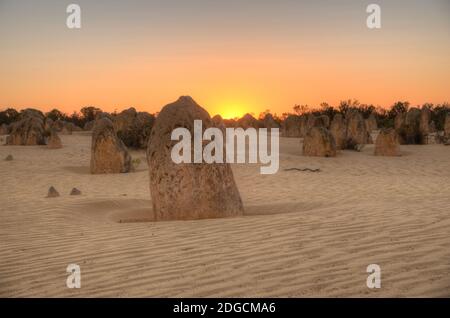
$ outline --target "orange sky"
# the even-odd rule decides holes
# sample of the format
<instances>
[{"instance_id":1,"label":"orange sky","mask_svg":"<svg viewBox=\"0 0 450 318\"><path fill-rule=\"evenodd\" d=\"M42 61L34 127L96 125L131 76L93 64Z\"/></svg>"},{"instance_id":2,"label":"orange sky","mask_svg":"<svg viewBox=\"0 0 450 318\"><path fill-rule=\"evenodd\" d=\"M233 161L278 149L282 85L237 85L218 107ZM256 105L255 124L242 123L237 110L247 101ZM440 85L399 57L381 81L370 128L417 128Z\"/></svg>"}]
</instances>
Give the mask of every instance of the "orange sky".
<instances>
[{"instance_id":1,"label":"orange sky","mask_svg":"<svg viewBox=\"0 0 450 318\"><path fill-rule=\"evenodd\" d=\"M120 110L132 106L152 113L183 95L190 95L213 115L218 113L227 118L250 112L257 114L267 109L279 114L292 110L294 104L319 105L322 101L335 105L341 100L354 98L366 103L387 106L398 100L409 100L413 105L427 102L438 103L449 101L450 43L450 6L441 0L429 1L427 7L416 1L409 1L410 7L382 4L382 30L368 30L365 25L365 4L357 1L322 2L316 5L282 1L284 5L274 6L273 1L261 1L262 5L243 6L233 1L226 8L222 3L208 6L200 0L193 2L198 8L164 5L160 2L149 4L132 0L128 8L116 2L110 10L103 10L99 2L81 1L83 26L81 30L70 30L65 27L65 6L57 1L43 1L43 7L37 7L32 1L0 1L0 38L3 44L0 54L0 107L34 107L46 111L56 108L69 113L91 104L107 111Z\"/></svg>"}]
</instances>

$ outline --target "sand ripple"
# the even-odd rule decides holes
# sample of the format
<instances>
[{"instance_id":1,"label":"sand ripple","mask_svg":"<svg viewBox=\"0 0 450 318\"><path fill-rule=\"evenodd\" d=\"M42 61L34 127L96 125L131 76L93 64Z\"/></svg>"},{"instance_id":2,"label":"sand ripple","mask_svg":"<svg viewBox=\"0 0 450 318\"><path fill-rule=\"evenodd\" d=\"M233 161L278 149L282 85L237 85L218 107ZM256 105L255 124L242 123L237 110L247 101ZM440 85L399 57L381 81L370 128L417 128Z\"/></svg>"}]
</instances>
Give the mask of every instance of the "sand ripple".
<instances>
[{"instance_id":1,"label":"sand ripple","mask_svg":"<svg viewBox=\"0 0 450 318\"><path fill-rule=\"evenodd\" d=\"M281 166L278 174L262 176L256 166L233 166L234 173L245 204L246 215L238 218L153 223L147 173L145 164L134 174L95 176L88 174L90 136L74 135L61 137L66 147L59 150L50 150L43 147L0 147L0 159L11 153L16 160L10 162L0 161L0 212L2 223L0 230L0 295L9 297L104 296L250 297L373 296L450 296L450 148L437 145L403 147L406 156L395 158L373 157L373 146L368 146L360 153L343 151L338 158L307 158L302 156L299 139L281 139ZM66 266L70 263L80 264L82 274L82 288L76 291L65 288ZM366 266L372 263L380 264L382 271L382 289L370 291L366 286ZM320 173L283 171L284 167L320 167ZM45 199L49 185L55 186L62 196L54 199ZM74 197L67 195L73 186L82 190L83 195ZM134 152L133 157L143 158L143 152Z\"/></svg>"}]
</instances>

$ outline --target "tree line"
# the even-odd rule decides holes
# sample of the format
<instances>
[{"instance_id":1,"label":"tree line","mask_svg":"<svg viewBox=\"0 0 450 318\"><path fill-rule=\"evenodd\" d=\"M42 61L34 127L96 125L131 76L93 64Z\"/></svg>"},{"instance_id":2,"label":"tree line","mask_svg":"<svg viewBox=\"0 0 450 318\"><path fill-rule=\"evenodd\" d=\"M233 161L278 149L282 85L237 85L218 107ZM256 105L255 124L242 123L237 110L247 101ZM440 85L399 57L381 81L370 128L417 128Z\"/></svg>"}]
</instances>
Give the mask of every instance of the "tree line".
<instances>
[{"instance_id":1,"label":"tree line","mask_svg":"<svg viewBox=\"0 0 450 318\"><path fill-rule=\"evenodd\" d=\"M53 109L50 111L45 113L38 111L41 115L51 119L54 121L60 120L63 121L70 122L82 128L87 122L94 120L98 114L103 112L101 109L93 106L82 107L78 113L76 111L69 115L57 109ZM25 110L19 111L13 108L8 108L0 112L0 125L4 124L8 125L20 119L21 115ZM112 113L113 116L116 113Z\"/></svg>"},{"instance_id":2,"label":"tree line","mask_svg":"<svg viewBox=\"0 0 450 318\"><path fill-rule=\"evenodd\" d=\"M395 103L388 108L366 104L362 104L357 100L348 99L340 102L338 106L332 106L327 103L321 103L318 108L313 108L307 105L295 105L293 108L293 112L287 113L283 113L280 117L276 116L276 117L280 122L290 115L297 115L299 116L312 114L316 116L326 115L331 119L337 114L345 115L350 110L357 110L362 114L364 118L368 118L371 114L375 115L379 127L384 128L393 128L395 123L395 119L398 114L407 112L412 107L408 101L399 101ZM426 103L421 106L415 106L420 109L425 107L431 110L431 119L435 124L437 130L443 130L446 113L450 113L450 104L448 103L436 104ZM260 117L265 115L267 111L260 114Z\"/></svg>"},{"instance_id":3,"label":"tree line","mask_svg":"<svg viewBox=\"0 0 450 318\"><path fill-rule=\"evenodd\" d=\"M326 115L331 119L338 113L345 115L346 112L353 109L359 110L366 119L372 114L375 114L379 127L394 127L395 117L400 113L406 113L411 107L409 102L405 101L398 101L388 108L366 104L362 104L358 101L349 99L340 102L338 106L332 106L327 103L322 103L316 108L300 104L294 105L291 112L284 113L280 116L273 114L275 121L282 122L288 115L305 115L312 114L316 116ZM84 127L87 122L94 120L98 114L103 112L100 108L92 106L82 107L78 113L76 111L69 115L57 109L54 109L42 115L55 121L60 120L72 123L80 127ZM435 104L427 103L416 107L420 108L427 107L431 112L431 120L435 122L436 129L442 130L444 123L446 114L450 111L450 103ZM0 112L0 125L5 124L9 125L11 123L17 121L20 117L22 111L20 112L13 108L8 108ZM259 119L263 119L268 114L270 114L270 110L268 109L258 115ZM114 112L110 114L115 115L118 113Z\"/></svg>"}]
</instances>

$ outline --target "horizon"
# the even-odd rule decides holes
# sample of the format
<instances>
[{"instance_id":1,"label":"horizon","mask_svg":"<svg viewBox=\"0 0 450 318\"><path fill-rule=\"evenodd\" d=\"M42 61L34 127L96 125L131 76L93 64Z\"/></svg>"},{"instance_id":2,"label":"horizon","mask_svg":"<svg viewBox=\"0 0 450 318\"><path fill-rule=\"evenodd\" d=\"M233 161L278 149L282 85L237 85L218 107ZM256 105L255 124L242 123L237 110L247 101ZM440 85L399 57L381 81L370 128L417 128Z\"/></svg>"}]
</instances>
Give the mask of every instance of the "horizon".
<instances>
[{"instance_id":1,"label":"horizon","mask_svg":"<svg viewBox=\"0 0 450 318\"><path fill-rule=\"evenodd\" d=\"M439 104L449 102L447 78L450 68L447 53L450 49L450 23L446 13L450 7L448 1L378 1L382 9L382 29L370 30L365 26L367 1L356 2L347 0L308 2L302 1L245 1L211 2L198 0L187 3L175 0L165 2L136 0L125 3L118 1L77 1L81 8L82 29L72 30L65 26L67 2L48 0L38 2L2 0L0 4L0 33L4 46L0 56L0 107L21 109L31 107L47 112L55 108L69 114L89 104L111 113L132 107L153 114L181 95L190 95L212 115L219 114L224 118L240 117L246 113L258 114L266 110L278 114L290 112L295 104L305 104L316 107L326 100L331 106L349 98L387 108L397 101L409 101L411 105Z\"/></svg>"},{"instance_id":2,"label":"horizon","mask_svg":"<svg viewBox=\"0 0 450 318\"><path fill-rule=\"evenodd\" d=\"M173 101L169 102L154 112L149 112L144 109L140 109L132 105L110 111L104 109L98 105L85 105L73 110L69 112L65 112L55 106L44 110L32 106L18 107L20 108L12 107L0 107L0 112L4 111L11 108L16 110L19 112L28 109L34 109L40 111L45 115L53 110L60 110L65 116L70 116L75 113L81 115L80 110L85 107L94 107L111 114L118 114L133 107L138 112L147 112L156 116L164 107L176 101L178 99L174 99ZM408 101L396 101L387 106L374 105L370 103L363 103L354 99L344 99L339 102L348 102L355 101L359 103L353 106L357 108L367 106L371 106L375 107L375 111L380 108L385 110L389 110L394 106L399 103L407 104L410 109L414 107L419 108L430 105L435 106L449 106L450 103L446 101L441 103L433 103L413 104ZM226 117L219 113L211 113L205 105L198 104L208 112L212 119L215 115L220 115L223 119L230 120L239 119L248 114L249 114L256 118L270 110L268 113L280 118L284 115L290 114L301 115L294 110L294 105L286 111L281 113L274 112L269 109L262 109L257 112L246 112L234 117ZM309 107L304 110L304 114L323 111L320 106L305 105ZM326 104L335 110L339 110L339 103L335 105L332 105L326 102L322 102L321 104ZM189 95L184 95L191 97L197 102L196 99ZM299 106L303 104L295 104ZM178 97L184 96L183 94Z\"/></svg>"}]
</instances>

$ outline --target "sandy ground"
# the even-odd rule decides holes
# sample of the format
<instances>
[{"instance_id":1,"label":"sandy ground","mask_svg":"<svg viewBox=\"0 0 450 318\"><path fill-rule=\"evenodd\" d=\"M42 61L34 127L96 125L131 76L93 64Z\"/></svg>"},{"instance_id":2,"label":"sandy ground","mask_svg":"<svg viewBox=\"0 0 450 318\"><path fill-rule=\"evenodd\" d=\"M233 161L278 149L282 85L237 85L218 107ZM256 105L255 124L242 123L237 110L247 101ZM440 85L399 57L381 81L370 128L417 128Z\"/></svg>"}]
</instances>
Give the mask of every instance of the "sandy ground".
<instances>
[{"instance_id":1,"label":"sandy ground","mask_svg":"<svg viewBox=\"0 0 450 318\"><path fill-rule=\"evenodd\" d=\"M65 148L51 150L41 147L0 146L0 296L14 297L19 296L119 296L228 297L393 296L450 296L450 148L440 145L402 146L404 157L394 158L373 156L373 145L367 145L361 153L345 151L336 158L310 158L301 156L300 139L281 139L281 169L276 175L260 175L257 165L232 166L247 214L239 218L166 222L144 222L151 211L145 152L132 152L133 158L140 158L142 162L135 173L111 175L89 175L90 136L81 135L61 136ZM373 263L380 264L382 273L382 287L376 291L366 287L366 266ZM81 289L66 288L66 268L71 262L81 265ZM61 197L50 199L45 197L51 184L60 192ZM293 167L321 168L321 172L283 171ZM73 186L82 190L82 196L68 196ZM10 162L2 160L10 153L15 159Z\"/></svg>"}]
</instances>

